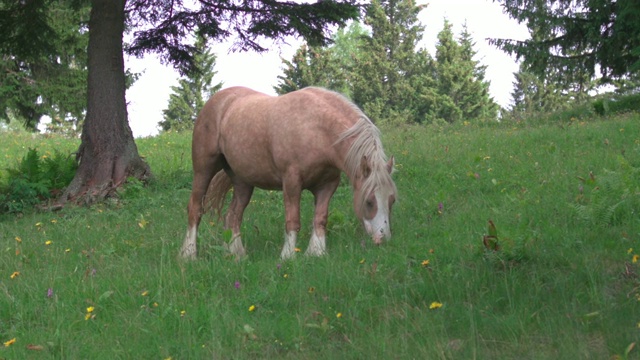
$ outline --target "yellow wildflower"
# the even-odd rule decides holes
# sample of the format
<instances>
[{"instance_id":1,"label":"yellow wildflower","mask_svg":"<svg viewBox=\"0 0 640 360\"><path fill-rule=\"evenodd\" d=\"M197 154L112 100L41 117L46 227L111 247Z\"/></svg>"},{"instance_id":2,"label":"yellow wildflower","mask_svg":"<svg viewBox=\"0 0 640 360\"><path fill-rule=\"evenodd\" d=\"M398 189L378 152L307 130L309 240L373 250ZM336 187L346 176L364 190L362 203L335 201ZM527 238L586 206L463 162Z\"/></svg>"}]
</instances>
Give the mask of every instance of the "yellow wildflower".
<instances>
[{"instance_id":1,"label":"yellow wildflower","mask_svg":"<svg viewBox=\"0 0 640 360\"><path fill-rule=\"evenodd\" d=\"M4 346L7 347L8 347L12 345L16 342L16 338L13 338L9 340L5 342L4 341Z\"/></svg>"},{"instance_id":2,"label":"yellow wildflower","mask_svg":"<svg viewBox=\"0 0 640 360\"><path fill-rule=\"evenodd\" d=\"M146 290L142 292L141 295L142 296L148 296L149 292L150 291Z\"/></svg>"},{"instance_id":3,"label":"yellow wildflower","mask_svg":"<svg viewBox=\"0 0 640 360\"><path fill-rule=\"evenodd\" d=\"M627 251L628 254L631 254L633 252L633 248L629 248Z\"/></svg>"},{"instance_id":4,"label":"yellow wildflower","mask_svg":"<svg viewBox=\"0 0 640 360\"><path fill-rule=\"evenodd\" d=\"M427 260L423 260L421 263L422 266L425 267L429 266L430 262L430 260L426 259Z\"/></svg>"},{"instance_id":5,"label":"yellow wildflower","mask_svg":"<svg viewBox=\"0 0 640 360\"><path fill-rule=\"evenodd\" d=\"M301 252L301 249L297 247L293 249L295 250L293 251L297 252Z\"/></svg>"},{"instance_id":6,"label":"yellow wildflower","mask_svg":"<svg viewBox=\"0 0 640 360\"><path fill-rule=\"evenodd\" d=\"M435 301L430 304L429 309L433 310L436 309L440 308L444 305L442 303Z\"/></svg>"},{"instance_id":7,"label":"yellow wildflower","mask_svg":"<svg viewBox=\"0 0 640 360\"><path fill-rule=\"evenodd\" d=\"M255 311L256 307L255 305L251 305L248 310L250 311L248 312L252 312Z\"/></svg>"},{"instance_id":8,"label":"yellow wildflower","mask_svg":"<svg viewBox=\"0 0 640 360\"><path fill-rule=\"evenodd\" d=\"M19 243L23 241L22 240L20 237L16 236L15 239L15 241Z\"/></svg>"},{"instance_id":9,"label":"yellow wildflower","mask_svg":"<svg viewBox=\"0 0 640 360\"><path fill-rule=\"evenodd\" d=\"M639 259L640 261L640 255L634 254L632 260L633 263L637 263L638 261Z\"/></svg>"},{"instance_id":10,"label":"yellow wildflower","mask_svg":"<svg viewBox=\"0 0 640 360\"><path fill-rule=\"evenodd\" d=\"M336 318L340 318L344 315L340 312L339 312L336 314Z\"/></svg>"},{"instance_id":11,"label":"yellow wildflower","mask_svg":"<svg viewBox=\"0 0 640 360\"><path fill-rule=\"evenodd\" d=\"M90 313L94 312L95 308L93 306L89 306L90 307L87 307L86 311L88 312L86 313Z\"/></svg>"},{"instance_id":12,"label":"yellow wildflower","mask_svg":"<svg viewBox=\"0 0 640 360\"><path fill-rule=\"evenodd\" d=\"M47 240L45 243L46 246L47 244L47 246L52 244L53 242L51 240Z\"/></svg>"},{"instance_id":13,"label":"yellow wildflower","mask_svg":"<svg viewBox=\"0 0 640 360\"><path fill-rule=\"evenodd\" d=\"M16 271L14 272L10 275L11 280L12 279L16 279L15 278L20 275L20 272Z\"/></svg>"}]
</instances>

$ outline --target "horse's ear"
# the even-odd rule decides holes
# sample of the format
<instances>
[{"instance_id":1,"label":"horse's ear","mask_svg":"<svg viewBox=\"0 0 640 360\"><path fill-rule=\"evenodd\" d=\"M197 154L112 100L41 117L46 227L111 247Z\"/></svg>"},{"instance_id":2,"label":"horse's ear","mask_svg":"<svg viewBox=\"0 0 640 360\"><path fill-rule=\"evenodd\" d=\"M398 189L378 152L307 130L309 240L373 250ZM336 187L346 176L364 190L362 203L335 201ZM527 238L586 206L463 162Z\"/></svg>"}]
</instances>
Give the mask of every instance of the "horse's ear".
<instances>
[{"instance_id":1,"label":"horse's ear","mask_svg":"<svg viewBox=\"0 0 640 360\"><path fill-rule=\"evenodd\" d=\"M368 178L371 172L371 167L368 160L367 156L363 156L362 158L361 165L361 173L363 178Z\"/></svg>"},{"instance_id":2,"label":"horse's ear","mask_svg":"<svg viewBox=\"0 0 640 360\"><path fill-rule=\"evenodd\" d=\"M395 169L395 160L394 156L391 156L386 165L388 173L391 174L392 174Z\"/></svg>"}]
</instances>

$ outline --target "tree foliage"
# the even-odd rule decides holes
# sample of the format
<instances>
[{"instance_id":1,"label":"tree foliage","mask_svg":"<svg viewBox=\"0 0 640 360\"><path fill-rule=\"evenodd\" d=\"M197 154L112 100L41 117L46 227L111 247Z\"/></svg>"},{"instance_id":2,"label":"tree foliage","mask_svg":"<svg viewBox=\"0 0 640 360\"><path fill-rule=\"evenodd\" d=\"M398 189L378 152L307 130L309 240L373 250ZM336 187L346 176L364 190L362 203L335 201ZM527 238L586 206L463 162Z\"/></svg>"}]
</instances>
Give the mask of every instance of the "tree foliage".
<instances>
[{"instance_id":1,"label":"tree foliage","mask_svg":"<svg viewBox=\"0 0 640 360\"><path fill-rule=\"evenodd\" d=\"M54 2L34 1L25 2L3 1L0 5L0 37L5 38L0 43L0 118L6 122L15 119L22 121L28 129L35 130L41 118L46 115L51 118L52 129L77 128L84 115L86 107L87 56L86 51L88 39L87 26L89 7L87 3L73 3L69 1L58 1Z\"/></svg>"},{"instance_id":2,"label":"tree foliage","mask_svg":"<svg viewBox=\"0 0 640 360\"><path fill-rule=\"evenodd\" d=\"M127 10L132 16L132 25L139 29L135 34L135 38L128 50L132 55L141 55L147 52L154 52L160 54L165 62L173 64L182 72L188 72L194 65L195 46L188 41L190 33L197 29L198 35L210 39L222 40L232 38L234 50L246 50L265 51L269 48L261 43L261 39L283 40L287 36L301 36L311 45L325 45L329 39L326 32L330 26L344 26L347 20L357 19L359 15L359 7L355 0L330 0L311 3L303 3L255 0L241 0L220 1L198 0L195 7L180 0L129 0Z\"/></svg>"},{"instance_id":3,"label":"tree foliage","mask_svg":"<svg viewBox=\"0 0 640 360\"><path fill-rule=\"evenodd\" d=\"M492 42L507 52L523 59L528 68L540 76L551 68L563 75L562 80L571 83L582 82L580 78L597 76L597 70L604 81L626 77L640 71L640 4L638 0L497 0L511 17L524 24L539 36L523 41L508 39L493 39Z\"/></svg>"},{"instance_id":4,"label":"tree foliage","mask_svg":"<svg viewBox=\"0 0 640 360\"><path fill-rule=\"evenodd\" d=\"M475 59L476 53L471 35L465 27L458 40L454 38L450 24L445 22L435 60L424 48L418 48L425 27L418 22L417 16L424 6L416 5L413 0L385 0L372 2L367 9L366 23L372 31L368 32L355 22L348 29L338 32L334 45L322 49L302 47L291 62L283 60L286 66L283 75L279 76L280 85L275 89L281 94L311 85L324 86L342 92L352 98L373 120L397 123L431 123L435 121L453 122L463 120L478 121L496 118L498 106L489 95L489 84L485 79L485 66ZM338 79L338 84L331 82Z\"/></svg>"},{"instance_id":5,"label":"tree foliage","mask_svg":"<svg viewBox=\"0 0 640 360\"><path fill-rule=\"evenodd\" d=\"M283 94L310 86L318 86L326 88L351 96L352 84L352 76L355 63L359 53L363 37L368 33L358 22L353 22L347 27L340 28L332 38L332 44L326 47L301 45L294 55L291 61L282 58L283 74L277 77L278 83L274 88L277 94Z\"/></svg>"},{"instance_id":6,"label":"tree foliage","mask_svg":"<svg viewBox=\"0 0 640 360\"><path fill-rule=\"evenodd\" d=\"M479 61L475 60L477 53L474 49L475 44L465 24L458 40L454 38L451 23L445 20L443 29L438 33L438 42L436 46L436 68L435 72L436 80L436 91L434 96L429 98L433 104L431 116L434 120L443 120L450 123L460 121L478 121L496 118L498 107L489 94L489 83L484 79L486 66L480 65Z\"/></svg>"},{"instance_id":7,"label":"tree foliage","mask_svg":"<svg viewBox=\"0 0 640 360\"><path fill-rule=\"evenodd\" d=\"M291 61L282 59L284 67L283 74L277 77L279 82L274 88L277 94L283 94L301 89L310 86L318 86L330 89L337 90L344 81L344 73L335 65L339 65L332 61L332 57L329 49L318 47L311 47L304 43L300 48L297 49Z\"/></svg>"},{"instance_id":8,"label":"tree foliage","mask_svg":"<svg viewBox=\"0 0 640 360\"><path fill-rule=\"evenodd\" d=\"M170 96L167 108L163 110L163 120L158 123L162 131L172 130L176 131L192 129L195 121L206 100L221 88L223 84L221 82L212 86L213 77L218 73L214 70L217 57L207 48L206 40L199 36L195 44L198 52L194 57L194 69L186 76L178 80L180 85L171 87L172 92Z\"/></svg>"},{"instance_id":9,"label":"tree foliage","mask_svg":"<svg viewBox=\"0 0 640 360\"><path fill-rule=\"evenodd\" d=\"M417 45L422 38L424 27L418 20L417 16L427 5L416 5L415 0L374 0L367 8L365 22L371 29L371 34L363 40L362 49L357 60L353 77L353 100L359 105L374 119L393 119L404 122L421 122L422 115L416 106L419 102L418 95L424 91L418 86L424 83L417 79L426 70L418 65L426 65L430 61L421 61L416 54Z\"/></svg>"}]
</instances>

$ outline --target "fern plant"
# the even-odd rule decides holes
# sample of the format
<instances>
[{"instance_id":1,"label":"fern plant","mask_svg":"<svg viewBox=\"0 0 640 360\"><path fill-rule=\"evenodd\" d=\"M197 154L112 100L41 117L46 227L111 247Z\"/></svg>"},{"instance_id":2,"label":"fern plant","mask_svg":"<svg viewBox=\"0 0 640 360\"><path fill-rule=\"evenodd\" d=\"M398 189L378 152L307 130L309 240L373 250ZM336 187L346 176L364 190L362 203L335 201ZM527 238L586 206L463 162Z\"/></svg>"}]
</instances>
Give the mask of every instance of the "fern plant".
<instances>
[{"instance_id":1,"label":"fern plant","mask_svg":"<svg viewBox=\"0 0 640 360\"><path fill-rule=\"evenodd\" d=\"M640 211L640 167L633 167L622 155L618 161L618 167L616 171L605 170L603 175L596 177L591 175L588 180L581 179L584 185L584 196L579 203L570 205L580 219L591 222L599 226L606 226L622 224L635 217Z\"/></svg>"},{"instance_id":2,"label":"fern plant","mask_svg":"<svg viewBox=\"0 0 640 360\"><path fill-rule=\"evenodd\" d=\"M74 175L77 165L74 159L57 151L52 157L39 155L37 150L30 148L26 154L15 168L6 169L7 176L4 182L0 185L0 212L16 213L21 212L51 197L52 194L58 192L69 184Z\"/></svg>"}]
</instances>

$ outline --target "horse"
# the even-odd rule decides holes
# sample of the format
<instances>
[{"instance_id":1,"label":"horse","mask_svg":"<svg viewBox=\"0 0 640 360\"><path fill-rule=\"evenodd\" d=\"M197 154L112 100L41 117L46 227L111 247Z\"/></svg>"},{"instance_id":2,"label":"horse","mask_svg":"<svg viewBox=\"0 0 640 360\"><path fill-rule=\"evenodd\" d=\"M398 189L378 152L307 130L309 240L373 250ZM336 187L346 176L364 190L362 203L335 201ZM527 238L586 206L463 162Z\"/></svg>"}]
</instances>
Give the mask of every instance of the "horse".
<instances>
[{"instance_id":1,"label":"horse","mask_svg":"<svg viewBox=\"0 0 640 360\"><path fill-rule=\"evenodd\" d=\"M188 206L188 229L179 255L186 259L196 259L196 240L198 226L207 203L221 216L226 194L233 188L232 199L224 219L224 227L231 230L231 242L227 244L229 251L239 257L247 255L241 240L240 229L244 211L250 200L255 187L268 190L282 190L285 210L285 241L280 256L284 260L295 256L297 236L300 229L300 199L302 190L308 190L314 195L315 205L312 234L305 255L320 256L326 253L326 231L329 203L340 182L341 172L346 173L353 190L353 205L355 213L376 245L391 238L390 218L397 191L391 176L395 164L393 156L386 158L380 137L380 131L358 107L341 94L321 88L310 87L279 96L271 96L243 87L232 87L217 92L206 102L195 122L192 140L193 184Z\"/></svg>"}]
</instances>

